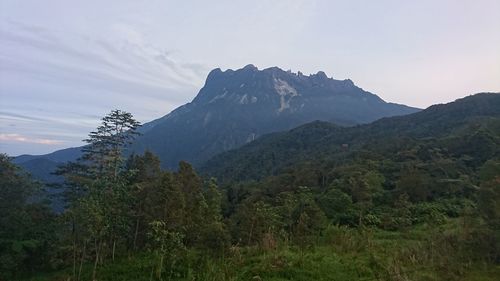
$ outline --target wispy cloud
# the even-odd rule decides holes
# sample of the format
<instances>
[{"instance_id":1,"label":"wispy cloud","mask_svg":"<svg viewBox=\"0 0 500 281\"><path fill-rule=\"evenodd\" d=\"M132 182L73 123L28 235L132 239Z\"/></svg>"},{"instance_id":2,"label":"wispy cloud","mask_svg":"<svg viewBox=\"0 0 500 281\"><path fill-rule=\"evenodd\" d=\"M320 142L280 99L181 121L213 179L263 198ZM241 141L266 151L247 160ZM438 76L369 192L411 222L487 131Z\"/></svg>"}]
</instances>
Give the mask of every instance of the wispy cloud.
<instances>
[{"instance_id":1,"label":"wispy cloud","mask_svg":"<svg viewBox=\"0 0 500 281\"><path fill-rule=\"evenodd\" d=\"M34 24L0 20L0 67L0 127L1 137L0 150L16 154L21 150L25 150L28 144L52 145L56 148L67 146L81 145L81 141L98 123L101 117L112 109L119 108L132 112L139 121L146 122L162 116L178 106L190 100L202 84L205 76L209 69L201 63L187 61L175 58L175 52L155 45L142 38L142 35L125 25L121 25L111 36L75 32L68 33Z\"/></svg>"},{"instance_id":2,"label":"wispy cloud","mask_svg":"<svg viewBox=\"0 0 500 281\"><path fill-rule=\"evenodd\" d=\"M24 115L22 114L6 112L0 111L0 120L3 119L17 120L34 121L47 121L47 119L39 118L31 116Z\"/></svg>"},{"instance_id":3,"label":"wispy cloud","mask_svg":"<svg viewBox=\"0 0 500 281\"><path fill-rule=\"evenodd\" d=\"M83 77L100 78L101 81L110 81L113 85L113 80L147 86L167 89L187 87L195 88L199 86L206 74L200 75L200 71L205 72L210 69L202 64L179 61L170 55L174 52L156 46L146 41L136 39L127 34L133 31L124 32L122 27L116 31L124 33L121 38L118 32L114 38L93 37L75 34L70 35L57 33L37 26L26 27L26 24L20 25L14 21L3 25L9 28L0 29L0 40L6 44L0 50L0 58L3 64L2 69L16 68L16 63L24 63L22 67L17 66L17 70L34 71L41 75L52 75L58 78L61 70L68 76L73 74L74 78Z\"/></svg>"},{"instance_id":4,"label":"wispy cloud","mask_svg":"<svg viewBox=\"0 0 500 281\"><path fill-rule=\"evenodd\" d=\"M63 141L50 139L34 138L32 138L18 134L5 134L1 133L0 136L0 141L11 142L34 143L33 144L54 145L60 145L64 143Z\"/></svg>"}]
</instances>

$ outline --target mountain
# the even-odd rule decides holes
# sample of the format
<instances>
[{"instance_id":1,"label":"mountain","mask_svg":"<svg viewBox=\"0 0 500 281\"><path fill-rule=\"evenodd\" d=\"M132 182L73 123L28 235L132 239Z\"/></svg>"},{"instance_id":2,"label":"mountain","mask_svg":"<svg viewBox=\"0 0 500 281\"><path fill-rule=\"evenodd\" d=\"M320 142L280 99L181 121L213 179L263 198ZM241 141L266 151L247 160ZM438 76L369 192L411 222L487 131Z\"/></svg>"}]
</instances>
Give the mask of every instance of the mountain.
<instances>
[{"instance_id":1,"label":"mountain","mask_svg":"<svg viewBox=\"0 0 500 281\"><path fill-rule=\"evenodd\" d=\"M22 155L15 157L13 163L18 164L29 162L29 161L41 158L55 162L65 162L74 160L81 155L81 147L72 147L74 148L69 148L56 151L48 154L42 155Z\"/></svg>"},{"instance_id":2,"label":"mountain","mask_svg":"<svg viewBox=\"0 0 500 281\"><path fill-rule=\"evenodd\" d=\"M257 140L240 148L217 155L205 163L200 169L207 175L214 176L222 181L237 180L256 180L269 176L281 174L300 165L315 166L334 166L357 157L361 159L369 159L368 155L381 158L396 156L410 147L418 153L427 153L425 149L440 149L441 156L450 159L466 156L463 160L469 162L469 166L475 167L488 159L500 156L500 93L481 93L446 104L434 105L422 111L408 115L381 119L372 123L350 127L340 127L332 123L316 121L285 132L276 133L263 136Z\"/></svg>"},{"instance_id":3,"label":"mountain","mask_svg":"<svg viewBox=\"0 0 500 281\"><path fill-rule=\"evenodd\" d=\"M13 163L21 167L30 173L33 178L47 184L45 187L45 191L39 199L43 200L47 199L51 201L51 206L54 211L59 212L65 208L62 199L57 195L63 191L51 185L55 183L61 183L64 179L60 176L54 175L53 172L56 171L57 167L63 163L77 159L81 154L81 147L75 147L59 150L42 156L26 155L21 155L13 159Z\"/></svg>"},{"instance_id":4,"label":"mountain","mask_svg":"<svg viewBox=\"0 0 500 281\"><path fill-rule=\"evenodd\" d=\"M56 170L57 166L63 163L77 159L81 154L81 147L74 147L56 151L45 155L22 155L18 156L13 159L13 163L23 168L31 173L33 177L44 182L57 182L61 180L60 178L51 174Z\"/></svg>"},{"instance_id":5,"label":"mountain","mask_svg":"<svg viewBox=\"0 0 500 281\"><path fill-rule=\"evenodd\" d=\"M221 152L236 148L255 139L264 134L272 132L287 130L315 120L323 120L342 125L352 125L371 122L383 117L408 114L418 111L418 109L396 104L387 103L377 96L358 87L350 80L336 80L328 77L322 72L307 76L284 71L276 67L260 70L252 65L248 65L236 71L230 70L222 71L218 69L211 71L204 86L192 102L180 107L159 120L143 134L133 146L132 150L141 152L147 149L160 156L164 167L174 168L181 159L198 165Z\"/></svg>"},{"instance_id":6,"label":"mountain","mask_svg":"<svg viewBox=\"0 0 500 281\"><path fill-rule=\"evenodd\" d=\"M306 76L299 72L294 73L274 67L260 70L251 64L239 70L225 70L215 69L210 72L203 87L193 101L178 108L163 117L143 125L140 130L142 134L129 149L129 153L134 152L138 154L148 149L160 157L163 167L175 168L180 160L185 160L198 166L218 153L236 148L254 140L264 134L291 129L297 126L316 120L327 121L346 126L368 123L383 117L410 114L420 109L386 102L376 95L366 91L357 86L350 80L337 80L330 78L323 72ZM15 163L25 167L32 167L28 162L42 158L59 163L77 159L81 148L72 148L40 156L23 155L16 158Z\"/></svg>"}]
</instances>

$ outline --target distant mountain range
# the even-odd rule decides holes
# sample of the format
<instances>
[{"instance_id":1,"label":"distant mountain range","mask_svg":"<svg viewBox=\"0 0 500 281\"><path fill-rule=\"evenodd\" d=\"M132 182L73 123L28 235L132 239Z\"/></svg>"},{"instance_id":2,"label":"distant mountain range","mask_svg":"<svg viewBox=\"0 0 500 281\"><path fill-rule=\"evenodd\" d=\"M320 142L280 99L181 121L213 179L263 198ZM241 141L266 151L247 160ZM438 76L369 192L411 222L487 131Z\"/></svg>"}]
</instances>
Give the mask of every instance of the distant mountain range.
<instances>
[{"instance_id":1,"label":"distant mountain range","mask_svg":"<svg viewBox=\"0 0 500 281\"><path fill-rule=\"evenodd\" d=\"M217 155L204 164L200 169L204 174L216 177L220 181L235 181L257 180L270 176L285 174L290 170L296 169L301 171L314 170L339 165L346 161L355 161L355 159L385 159L414 157L424 159L429 152L440 155L441 159L433 162L453 160L452 162L466 161L469 167L478 167L488 160L500 156L500 93L481 93L457 100L447 104L434 105L422 111L408 115L381 119L372 123L350 127L341 127L331 123L316 121L285 132L269 134L237 149ZM410 150L416 156L398 154Z\"/></svg>"},{"instance_id":2,"label":"distant mountain range","mask_svg":"<svg viewBox=\"0 0 500 281\"><path fill-rule=\"evenodd\" d=\"M274 67L261 70L252 65L248 65L241 69L222 71L216 68L210 72L203 87L193 101L178 108L161 118L145 124L141 128L142 134L129 149L129 153L133 152L138 153L149 150L159 156L164 168L175 168L180 160L184 160L199 166L218 153L237 148L256 139L265 134L287 130L317 120L330 122L344 126L368 123L384 117L403 115L418 112L420 109L386 102L376 95L366 91L357 86L350 80L337 80L330 78L323 72L306 76L299 72L294 73ZM39 156L23 155L16 158L15 163L26 168L40 179L50 179L49 173L57 164L76 159L80 154L80 148L70 148Z\"/></svg>"}]
</instances>

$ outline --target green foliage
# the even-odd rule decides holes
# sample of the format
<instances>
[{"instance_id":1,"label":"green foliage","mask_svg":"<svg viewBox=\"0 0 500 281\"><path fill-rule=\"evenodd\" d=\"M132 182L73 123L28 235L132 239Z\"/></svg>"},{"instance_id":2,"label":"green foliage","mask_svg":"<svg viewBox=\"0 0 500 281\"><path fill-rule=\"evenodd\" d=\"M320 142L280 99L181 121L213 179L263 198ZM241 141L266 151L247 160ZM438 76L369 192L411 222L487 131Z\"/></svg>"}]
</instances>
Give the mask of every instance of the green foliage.
<instances>
[{"instance_id":1,"label":"green foliage","mask_svg":"<svg viewBox=\"0 0 500 281\"><path fill-rule=\"evenodd\" d=\"M251 197L240 204L240 206L236 212L231 218L232 233L234 237L238 237L237 244L252 245L262 243L266 233L277 233L279 230L279 215L276 209L269 204L262 201L253 201Z\"/></svg>"},{"instance_id":2,"label":"green foliage","mask_svg":"<svg viewBox=\"0 0 500 281\"><path fill-rule=\"evenodd\" d=\"M161 221L154 221L150 223L151 232L149 233L151 244L151 248L158 260L158 264L156 267L156 277L162 281L162 275L164 270L169 271L171 276L176 262L182 258L185 250L185 246L183 243L183 233L168 231L167 224ZM167 263L167 267L163 266Z\"/></svg>"},{"instance_id":3,"label":"green foliage","mask_svg":"<svg viewBox=\"0 0 500 281\"><path fill-rule=\"evenodd\" d=\"M316 242L316 248L302 249L294 247L282 247L264 250L251 247L232 247L223 258L204 255L195 249L183 249L181 254L174 257L177 261L172 270L163 268L161 278L165 280L318 280L414 280L418 281L465 280L476 280L491 281L496 280L500 270L499 266L488 266L468 260L466 249L457 247L457 243L461 241L460 231L454 230L455 224L451 223L434 231L432 227L411 230L407 233L391 232L369 229L357 229L340 226L328 226L323 234L324 240ZM159 259L154 252L135 255L130 258L122 258L98 270L99 280L161 280L155 273L158 263L150 263ZM66 280L72 273L61 271L54 274L31 279L40 281L57 280ZM82 280L88 280L91 276L92 266L84 266Z\"/></svg>"},{"instance_id":4,"label":"green foliage","mask_svg":"<svg viewBox=\"0 0 500 281\"><path fill-rule=\"evenodd\" d=\"M480 172L480 176L482 180L479 192L479 200L478 204L479 208L479 212L486 224L480 233L482 239L489 242L489 249L487 252L491 260L496 261L500 261L500 161L496 160L490 160L483 165Z\"/></svg>"},{"instance_id":5,"label":"green foliage","mask_svg":"<svg viewBox=\"0 0 500 281\"><path fill-rule=\"evenodd\" d=\"M37 192L39 185L12 163L10 158L4 154L0 154L0 268L0 279L8 279L19 277L22 273L50 268L50 263L45 262L51 259L51 255L54 250L54 236L55 220L48 207L42 202L37 202L31 199Z\"/></svg>"},{"instance_id":6,"label":"green foliage","mask_svg":"<svg viewBox=\"0 0 500 281\"><path fill-rule=\"evenodd\" d=\"M413 116L385 119L369 125L344 128L318 122L259 140L240 151L236 158L223 164L224 182L220 187L214 178L207 180L199 175L189 163L180 161L178 171L162 171L158 158L149 152L124 159L122 153L137 126L130 115L118 118L123 113L115 110L91 136L85 159L64 167L69 207L60 216L54 238L46 234L55 221L40 206L29 202L33 184L2 158L2 194L0 207L7 215L0 219L0 265L7 273L0 278L11 277L16 270L42 270L54 265L66 268L52 280L377 280L468 280L469 276L490 275L489 271L496 272L500 258L500 163L500 113L496 96L489 104L476 104L480 109L465 102L431 108ZM131 123L127 130L115 130L109 125L120 120Z\"/></svg>"},{"instance_id":7,"label":"green foliage","mask_svg":"<svg viewBox=\"0 0 500 281\"><path fill-rule=\"evenodd\" d=\"M89 144L82 149L84 153L82 159L85 160L89 172L95 176L103 177L104 176L116 178L123 164L123 150L127 145L131 144L134 138L139 134L136 130L141 124L133 118L132 114L119 110L112 110L109 114L102 118L102 123L97 129L89 134L89 138L84 140Z\"/></svg>"},{"instance_id":8,"label":"green foliage","mask_svg":"<svg viewBox=\"0 0 500 281\"><path fill-rule=\"evenodd\" d=\"M319 235L326 225L326 217L323 211L316 203L311 193L307 189L298 193L298 200L292 214L292 220L293 222L291 226L293 235L293 241L303 248L313 243L315 238Z\"/></svg>"}]
</instances>

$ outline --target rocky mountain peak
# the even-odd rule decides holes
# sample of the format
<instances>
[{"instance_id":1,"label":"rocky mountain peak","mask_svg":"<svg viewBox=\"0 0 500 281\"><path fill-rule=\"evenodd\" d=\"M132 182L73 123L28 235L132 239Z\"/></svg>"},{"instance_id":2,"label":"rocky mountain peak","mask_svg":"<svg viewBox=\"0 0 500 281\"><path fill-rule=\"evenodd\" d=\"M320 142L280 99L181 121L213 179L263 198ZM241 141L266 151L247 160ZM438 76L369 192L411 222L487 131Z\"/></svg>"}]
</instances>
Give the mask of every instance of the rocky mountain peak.
<instances>
[{"instance_id":1,"label":"rocky mountain peak","mask_svg":"<svg viewBox=\"0 0 500 281\"><path fill-rule=\"evenodd\" d=\"M242 68L243 70L258 71L258 68L252 64L249 64L247 65Z\"/></svg>"},{"instance_id":2,"label":"rocky mountain peak","mask_svg":"<svg viewBox=\"0 0 500 281\"><path fill-rule=\"evenodd\" d=\"M260 70L251 63L240 69L234 70L230 69L223 71L219 68L212 70L209 74L204 86L194 100L194 104L201 105L211 104L216 101L220 102L224 101L236 104L253 104L259 101L265 101L275 103L277 112L283 112L286 108L291 108L287 100L301 96L306 97L310 95L345 95L348 91L357 93L364 92L359 88L357 88L351 80L336 80L327 76L325 72L321 71L307 76L300 72L294 73L290 71L285 71L277 67L272 67Z\"/></svg>"}]
</instances>

